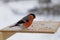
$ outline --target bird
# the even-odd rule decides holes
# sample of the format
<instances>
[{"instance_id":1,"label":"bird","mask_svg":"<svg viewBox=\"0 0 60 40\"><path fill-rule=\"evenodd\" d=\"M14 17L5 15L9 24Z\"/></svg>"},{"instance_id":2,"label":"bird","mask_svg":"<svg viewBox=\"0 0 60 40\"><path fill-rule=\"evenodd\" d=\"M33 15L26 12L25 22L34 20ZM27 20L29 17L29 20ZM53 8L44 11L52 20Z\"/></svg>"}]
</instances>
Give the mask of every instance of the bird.
<instances>
[{"instance_id":1,"label":"bird","mask_svg":"<svg viewBox=\"0 0 60 40\"><path fill-rule=\"evenodd\" d=\"M33 21L36 17L35 14L31 13L28 14L28 15L24 17L20 20L14 25L9 28L11 28L17 26L18 26L23 29L28 29L26 28L30 27L33 22Z\"/></svg>"}]
</instances>

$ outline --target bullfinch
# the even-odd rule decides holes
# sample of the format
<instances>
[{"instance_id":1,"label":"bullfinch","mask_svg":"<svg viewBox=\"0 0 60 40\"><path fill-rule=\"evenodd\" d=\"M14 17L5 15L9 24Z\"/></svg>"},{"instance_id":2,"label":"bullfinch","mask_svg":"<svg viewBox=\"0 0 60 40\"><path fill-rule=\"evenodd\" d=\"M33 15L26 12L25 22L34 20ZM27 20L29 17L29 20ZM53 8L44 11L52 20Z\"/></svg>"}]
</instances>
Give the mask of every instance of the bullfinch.
<instances>
[{"instance_id":1,"label":"bullfinch","mask_svg":"<svg viewBox=\"0 0 60 40\"><path fill-rule=\"evenodd\" d=\"M22 29L30 27L30 26L35 18L36 18L35 15L36 14L31 13L30 14L26 16L20 20L14 25L9 28L13 27L18 26L22 28Z\"/></svg>"}]
</instances>

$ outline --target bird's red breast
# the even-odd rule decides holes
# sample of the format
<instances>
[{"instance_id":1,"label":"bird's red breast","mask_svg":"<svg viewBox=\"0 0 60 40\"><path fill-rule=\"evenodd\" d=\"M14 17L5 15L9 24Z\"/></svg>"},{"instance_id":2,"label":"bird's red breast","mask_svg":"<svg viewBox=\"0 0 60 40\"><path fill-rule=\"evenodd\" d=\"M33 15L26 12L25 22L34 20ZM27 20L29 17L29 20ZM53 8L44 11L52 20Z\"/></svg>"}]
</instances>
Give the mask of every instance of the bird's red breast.
<instances>
[{"instance_id":1,"label":"bird's red breast","mask_svg":"<svg viewBox=\"0 0 60 40\"><path fill-rule=\"evenodd\" d=\"M32 23L34 18L31 14L29 17L29 21L24 23L24 27L28 28Z\"/></svg>"}]
</instances>

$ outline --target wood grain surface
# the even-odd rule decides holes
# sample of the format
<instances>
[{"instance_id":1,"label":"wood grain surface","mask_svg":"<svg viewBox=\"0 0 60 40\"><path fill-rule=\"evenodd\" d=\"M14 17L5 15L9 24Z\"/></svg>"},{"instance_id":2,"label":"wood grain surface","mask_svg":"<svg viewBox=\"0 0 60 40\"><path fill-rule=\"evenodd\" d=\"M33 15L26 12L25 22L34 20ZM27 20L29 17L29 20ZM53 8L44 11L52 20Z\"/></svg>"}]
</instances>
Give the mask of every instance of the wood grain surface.
<instances>
[{"instance_id":1,"label":"wood grain surface","mask_svg":"<svg viewBox=\"0 0 60 40\"><path fill-rule=\"evenodd\" d=\"M31 26L27 29L23 29L23 30L19 27L15 27L11 28L7 27L1 30L0 31L9 31L22 32L31 32L35 33L35 32L39 33L43 32L44 33L52 33L56 32L60 25L60 22L56 22L48 21L34 21Z\"/></svg>"}]
</instances>

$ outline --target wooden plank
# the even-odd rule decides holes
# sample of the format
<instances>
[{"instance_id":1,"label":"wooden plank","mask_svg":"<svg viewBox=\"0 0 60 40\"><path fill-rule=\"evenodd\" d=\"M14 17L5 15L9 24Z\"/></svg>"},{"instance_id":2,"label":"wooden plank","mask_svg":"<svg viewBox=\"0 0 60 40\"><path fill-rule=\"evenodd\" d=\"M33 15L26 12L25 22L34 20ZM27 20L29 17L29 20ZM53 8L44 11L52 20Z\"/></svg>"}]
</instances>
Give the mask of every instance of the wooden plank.
<instances>
[{"instance_id":1,"label":"wooden plank","mask_svg":"<svg viewBox=\"0 0 60 40\"><path fill-rule=\"evenodd\" d=\"M11 36L17 32L3 32L4 39L6 39L10 37Z\"/></svg>"},{"instance_id":2,"label":"wooden plank","mask_svg":"<svg viewBox=\"0 0 60 40\"><path fill-rule=\"evenodd\" d=\"M0 40L4 40L2 32L0 32Z\"/></svg>"},{"instance_id":3,"label":"wooden plank","mask_svg":"<svg viewBox=\"0 0 60 40\"><path fill-rule=\"evenodd\" d=\"M0 40L5 40L17 32L10 32L4 31L6 32L0 32Z\"/></svg>"},{"instance_id":4,"label":"wooden plank","mask_svg":"<svg viewBox=\"0 0 60 40\"><path fill-rule=\"evenodd\" d=\"M29 32L34 33L55 33L59 27L60 26L60 22L56 22L48 21L34 21L33 24L27 29L23 30L22 31L20 27L16 27L12 28L7 27L1 30L0 31L11 31L14 32L12 31L19 32L26 32L31 33Z\"/></svg>"},{"instance_id":5,"label":"wooden plank","mask_svg":"<svg viewBox=\"0 0 60 40\"><path fill-rule=\"evenodd\" d=\"M55 33L59 27L60 26L60 22L56 22L48 21L34 21L32 25L27 29L23 29L23 30L19 27L14 27L12 28L8 27L4 28L1 30L0 31L0 40L5 40L17 32L30 33Z\"/></svg>"}]
</instances>

